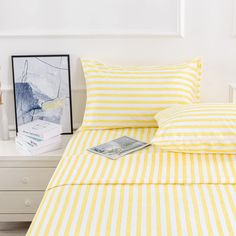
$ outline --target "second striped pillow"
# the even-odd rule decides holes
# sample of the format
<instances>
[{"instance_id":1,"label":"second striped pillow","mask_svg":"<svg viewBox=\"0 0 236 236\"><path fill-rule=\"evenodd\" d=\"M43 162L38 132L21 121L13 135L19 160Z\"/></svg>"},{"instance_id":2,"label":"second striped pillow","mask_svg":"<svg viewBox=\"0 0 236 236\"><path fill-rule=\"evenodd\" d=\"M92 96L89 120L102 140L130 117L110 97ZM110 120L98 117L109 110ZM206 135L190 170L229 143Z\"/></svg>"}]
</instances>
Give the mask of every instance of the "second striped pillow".
<instances>
[{"instance_id":1,"label":"second striped pillow","mask_svg":"<svg viewBox=\"0 0 236 236\"><path fill-rule=\"evenodd\" d=\"M157 114L155 117L157 121L159 128L151 142L161 148L160 149L177 152L194 153L219 153L236 154L236 104L192 104L190 105L178 106L167 109Z\"/></svg>"}]
</instances>

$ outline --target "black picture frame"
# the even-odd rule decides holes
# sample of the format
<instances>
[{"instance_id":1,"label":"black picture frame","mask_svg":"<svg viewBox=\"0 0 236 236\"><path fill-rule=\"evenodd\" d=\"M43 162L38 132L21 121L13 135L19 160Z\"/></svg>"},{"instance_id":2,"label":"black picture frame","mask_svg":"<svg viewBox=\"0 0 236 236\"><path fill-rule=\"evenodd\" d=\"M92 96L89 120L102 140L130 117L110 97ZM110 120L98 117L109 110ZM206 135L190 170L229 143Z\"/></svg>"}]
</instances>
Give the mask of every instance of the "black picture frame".
<instances>
[{"instance_id":1,"label":"black picture frame","mask_svg":"<svg viewBox=\"0 0 236 236\"><path fill-rule=\"evenodd\" d=\"M15 113L15 117L16 133L18 133L18 129L19 123L18 119L17 106L17 91L16 86L15 86L17 82L16 77L16 71L15 64L14 64L17 59L27 59L37 58L37 61L40 57L40 59L45 58L57 58L55 57L61 58L65 58L67 63L67 69L62 69L68 71L67 75L68 83L68 91L69 99L68 97L69 103L68 107L70 111L69 114L70 117L69 118L70 125L68 126L70 129L71 130L62 133L63 135L72 134L73 134L73 121L72 102L71 82L70 63L70 55L68 54L41 54L39 55L12 55L11 57L12 69L13 85L14 103ZM59 68L55 67L55 69L61 69L63 68ZM46 64L48 63L44 62L42 62ZM51 66L49 63L48 66Z\"/></svg>"}]
</instances>

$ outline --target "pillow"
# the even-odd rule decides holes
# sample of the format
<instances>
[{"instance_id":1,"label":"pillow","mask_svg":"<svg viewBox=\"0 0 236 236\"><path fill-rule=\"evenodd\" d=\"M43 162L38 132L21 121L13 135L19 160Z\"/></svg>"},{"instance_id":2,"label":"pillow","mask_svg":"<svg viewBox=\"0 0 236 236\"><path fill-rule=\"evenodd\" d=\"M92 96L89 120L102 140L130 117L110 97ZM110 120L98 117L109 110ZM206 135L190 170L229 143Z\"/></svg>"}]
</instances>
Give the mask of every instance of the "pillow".
<instances>
[{"instance_id":1,"label":"pillow","mask_svg":"<svg viewBox=\"0 0 236 236\"><path fill-rule=\"evenodd\" d=\"M154 115L165 108L179 104L187 104L199 101L199 92L201 73L201 63L199 59L193 60L187 63L181 65L165 67L152 66L136 67L132 67L110 66L91 60L82 59L82 64L85 75L87 90L87 100L85 114L81 129L102 129L113 128L136 127L156 127L156 123L154 119Z\"/></svg>"},{"instance_id":2,"label":"pillow","mask_svg":"<svg viewBox=\"0 0 236 236\"><path fill-rule=\"evenodd\" d=\"M159 128L154 137L151 143L158 146L162 149L176 152L197 153L230 153L228 154L236 153L236 105L232 104L193 104L189 105L186 105L169 108L157 114L155 118L159 126Z\"/></svg>"}]
</instances>

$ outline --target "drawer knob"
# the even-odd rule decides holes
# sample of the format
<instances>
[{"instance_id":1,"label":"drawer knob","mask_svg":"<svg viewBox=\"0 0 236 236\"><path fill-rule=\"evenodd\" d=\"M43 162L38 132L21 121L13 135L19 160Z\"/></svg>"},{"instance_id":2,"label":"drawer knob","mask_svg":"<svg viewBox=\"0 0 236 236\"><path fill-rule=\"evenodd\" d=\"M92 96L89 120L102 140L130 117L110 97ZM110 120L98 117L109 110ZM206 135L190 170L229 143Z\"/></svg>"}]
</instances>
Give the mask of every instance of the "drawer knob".
<instances>
[{"instance_id":1,"label":"drawer knob","mask_svg":"<svg viewBox=\"0 0 236 236\"><path fill-rule=\"evenodd\" d=\"M28 184L29 182L29 178L27 177L23 177L22 180L23 185L24 184Z\"/></svg>"},{"instance_id":2,"label":"drawer knob","mask_svg":"<svg viewBox=\"0 0 236 236\"><path fill-rule=\"evenodd\" d=\"M26 207L30 207L31 206L31 202L28 198L26 201L25 199L25 205Z\"/></svg>"}]
</instances>

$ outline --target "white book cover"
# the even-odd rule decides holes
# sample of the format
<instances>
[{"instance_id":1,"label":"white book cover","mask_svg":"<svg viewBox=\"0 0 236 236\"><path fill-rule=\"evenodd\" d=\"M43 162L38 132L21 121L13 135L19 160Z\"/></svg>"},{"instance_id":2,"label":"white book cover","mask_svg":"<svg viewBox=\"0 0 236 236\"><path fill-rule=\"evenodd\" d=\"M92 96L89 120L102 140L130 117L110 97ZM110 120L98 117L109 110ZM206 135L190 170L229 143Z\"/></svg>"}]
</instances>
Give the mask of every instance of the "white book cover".
<instances>
[{"instance_id":1,"label":"white book cover","mask_svg":"<svg viewBox=\"0 0 236 236\"><path fill-rule=\"evenodd\" d=\"M62 133L62 129L61 125L46 121L42 120L36 120L20 126L18 130L18 133L21 133L31 137L35 137L39 139L43 139L43 140L51 138L56 136Z\"/></svg>"},{"instance_id":2,"label":"white book cover","mask_svg":"<svg viewBox=\"0 0 236 236\"><path fill-rule=\"evenodd\" d=\"M18 147L19 147L26 152L31 155L35 155L44 153L56 150L61 148L61 146L62 142L60 141L61 142L56 142L45 146L41 148L29 148L24 145L24 143L20 142L22 141L16 139L16 143Z\"/></svg>"}]
</instances>

